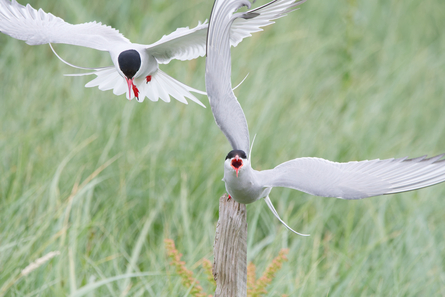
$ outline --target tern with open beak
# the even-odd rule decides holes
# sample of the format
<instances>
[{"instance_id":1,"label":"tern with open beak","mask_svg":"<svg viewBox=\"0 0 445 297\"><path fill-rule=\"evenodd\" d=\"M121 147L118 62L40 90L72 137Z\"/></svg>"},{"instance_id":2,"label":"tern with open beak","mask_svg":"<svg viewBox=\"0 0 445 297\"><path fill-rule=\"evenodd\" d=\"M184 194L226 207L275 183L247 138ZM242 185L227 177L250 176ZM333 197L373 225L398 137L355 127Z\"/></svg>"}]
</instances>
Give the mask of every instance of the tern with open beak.
<instances>
[{"instance_id":1,"label":"tern with open beak","mask_svg":"<svg viewBox=\"0 0 445 297\"><path fill-rule=\"evenodd\" d=\"M240 203L248 204L264 198L268 206L275 216L290 230L300 235L308 236L297 232L283 222L276 211L270 200L269 195L273 187L287 187L318 196L346 199L360 199L373 196L397 193L418 189L436 184L445 181L445 162L440 155L431 158L421 157L413 159L399 158L342 163L333 162L319 158L298 158L283 163L270 170L258 171L251 168L250 141L248 127L244 113L232 90L231 79L231 62L229 33L230 24L241 18L255 19L255 15L249 12L245 13L234 13L242 6L250 6L250 2L246 0L216 0L211 14L208 32L206 68L206 88L210 104L216 123L229 141L233 149L226 157L224 164L224 176L223 180L230 197ZM300 4L305 1L299 1L280 12L280 16ZM273 1L268 4L277 2Z\"/></svg>"},{"instance_id":2,"label":"tern with open beak","mask_svg":"<svg viewBox=\"0 0 445 297\"><path fill-rule=\"evenodd\" d=\"M86 84L86 87L97 87L101 90L113 90L113 94L120 95L125 93L128 99L136 98L141 103L146 97L153 101L162 100L169 103L171 96L181 102L187 104L186 97L199 104L204 106L191 92L206 94L184 84L171 77L159 69L159 64L168 64L172 59L185 60L191 60L205 55L206 38L208 23L204 22L191 29L187 27L180 28L168 35L164 35L160 40L152 44L147 45L132 43L114 28L95 22L72 25L62 19L40 9L36 10L28 4L24 7L15 0L0 0L0 32L20 40L24 40L29 45L60 43L86 47L109 52L114 66L98 68L88 68L76 66L65 61L53 50L57 57L69 66L91 71L86 73L75 74L71 76L97 75L95 79ZM277 4L255 9L255 18L251 20L246 18L233 22L230 31L230 45L235 46L245 38L258 31L263 27L273 23L274 17L281 8L282 4L290 1L276 1Z\"/></svg>"}]
</instances>

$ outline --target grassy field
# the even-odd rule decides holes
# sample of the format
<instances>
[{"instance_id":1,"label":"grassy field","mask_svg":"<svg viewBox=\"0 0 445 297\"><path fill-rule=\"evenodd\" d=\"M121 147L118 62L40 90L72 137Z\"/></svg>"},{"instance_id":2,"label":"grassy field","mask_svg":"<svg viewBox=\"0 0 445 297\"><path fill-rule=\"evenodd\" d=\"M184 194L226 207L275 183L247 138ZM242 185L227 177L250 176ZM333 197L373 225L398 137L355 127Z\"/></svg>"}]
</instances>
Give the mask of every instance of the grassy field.
<instances>
[{"instance_id":1,"label":"grassy field","mask_svg":"<svg viewBox=\"0 0 445 297\"><path fill-rule=\"evenodd\" d=\"M231 147L215 124L209 106L206 110L194 103L135 102L94 88L84 88L89 78L62 76L77 71L58 61L48 46L30 46L0 33L0 293L9 296L76 296L106 281L84 296L187 296L187 291L169 266L163 242L165 238L174 239L178 249L205 289L210 290L199 262L204 257L211 259L215 228L218 217L218 198L224 193L223 160ZM235 86L249 72L249 78L235 91L248 119L251 135L257 134L252 162L255 169L267 169L291 158L313 156L339 161L441 154L445 152L445 2L434 0L376 1L345 0L341 1L308 1L298 10L240 44L232 53L232 80ZM423 190L356 201L316 197L286 189L273 189L271 198L282 218L298 231L312 234L307 239L292 234L276 220L262 201L248 206L248 256L260 273L282 248L289 248L288 260L268 289L270 296L445 296L445 183ZM179 27L195 25L209 16L213 2L209 0L168 1L162 0L144 1L30 0L32 4L74 23L96 20L117 28L133 42L151 43ZM181 81L204 90L205 58L189 62L175 61L160 68ZM108 53L57 44L58 53L71 63L89 67L111 65ZM60 251L60 255L20 278L21 269L51 251ZM207 97L197 96L208 106Z\"/></svg>"}]
</instances>

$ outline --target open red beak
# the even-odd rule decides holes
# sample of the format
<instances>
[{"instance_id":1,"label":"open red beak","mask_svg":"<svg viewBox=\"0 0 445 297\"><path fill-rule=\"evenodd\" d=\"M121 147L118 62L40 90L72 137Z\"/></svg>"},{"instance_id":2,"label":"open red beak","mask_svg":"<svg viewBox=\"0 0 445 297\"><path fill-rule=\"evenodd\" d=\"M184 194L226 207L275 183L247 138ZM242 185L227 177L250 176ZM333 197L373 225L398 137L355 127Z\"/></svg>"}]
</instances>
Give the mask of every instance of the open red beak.
<instances>
[{"instance_id":1,"label":"open red beak","mask_svg":"<svg viewBox=\"0 0 445 297\"><path fill-rule=\"evenodd\" d=\"M231 164L232 168L236 171L236 177L238 177L238 173L240 168L243 166L243 162L241 158L240 159L238 155L237 155L231 160Z\"/></svg>"}]
</instances>

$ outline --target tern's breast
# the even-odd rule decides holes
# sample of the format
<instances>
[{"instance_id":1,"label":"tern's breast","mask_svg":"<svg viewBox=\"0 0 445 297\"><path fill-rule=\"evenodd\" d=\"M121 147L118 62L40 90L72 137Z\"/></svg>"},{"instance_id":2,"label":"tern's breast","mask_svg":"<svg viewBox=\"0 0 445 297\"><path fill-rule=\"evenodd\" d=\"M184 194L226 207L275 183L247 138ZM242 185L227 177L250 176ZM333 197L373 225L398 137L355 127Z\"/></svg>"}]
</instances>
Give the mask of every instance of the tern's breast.
<instances>
[{"instance_id":1,"label":"tern's breast","mask_svg":"<svg viewBox=\"0 0 445 297\"><path fill-rule=\"evenodd\" d=\"M252 175L248 174L241 174L237 178L235 174L225 174L224 178L226 189L230 196L238 202L244 204L248 204L253 202L261 198L261 194L263 193L264 187L260 186L253 177Z\"/></svg>"}]
</instances>

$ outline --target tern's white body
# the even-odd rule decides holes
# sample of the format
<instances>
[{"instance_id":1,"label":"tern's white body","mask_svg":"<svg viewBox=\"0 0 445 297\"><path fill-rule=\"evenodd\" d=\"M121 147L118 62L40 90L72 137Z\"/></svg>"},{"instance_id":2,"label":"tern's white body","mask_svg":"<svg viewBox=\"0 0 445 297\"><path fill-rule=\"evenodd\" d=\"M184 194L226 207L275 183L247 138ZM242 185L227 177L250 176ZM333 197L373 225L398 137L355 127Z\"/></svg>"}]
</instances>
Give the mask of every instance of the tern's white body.
<instances>
[{"instance_id":1,"label":"tern's white body","mask_svg":"<svg viewBox=\"0 0 445 297\"><path fill-rule=\"evenodd\" d=\"M238 173L238 178L234 169L230 165L231 160L227 159L224 164L224 176L223 180L225 183L226 189L229 195L235 200L240 203L247 204L253 203L259 199L267 196L272 188L265 187L258 182L259 181L257 177L258 172L252 169L249 160L244 161L243 164Z\"/></svg>"},{"instance_id":2,"label":"tern's white body","mask_svg":"<svg viewBox=\"0 0 445 297\"><path fill-rule=\"evenodd\" d=\"M243 13L234 13L241 6L250 6L250 2L245 0L216 0L210 20L207 43L206 86L211 108L216 122L229 141L233 149L227 156L224 165L224 179L226 190L232 198L241 203L248 204L263 198L274 215L289 229L297 234L304 235L294 231L282 221L269 198L269 193L273 187L287 187L314 195L326 197L334 197L344 199L360 199L380 195L391 194L418 189L440 183L445 181L445 162L440 155L430 158L425 156L413 159L403 158L340 163L312 157L299 158L287 161L270 170L256 171L251 166L250 143L248 127L244 113L232 90L230 78L231 74L231 62L229 38L229 26L238 18L256 19L254 10ZM282 16L304 1L297 2L290 0L276 0L263 6L280 4L283 11L276 13L275 18Z\"/></svg>"}]
</instances>

